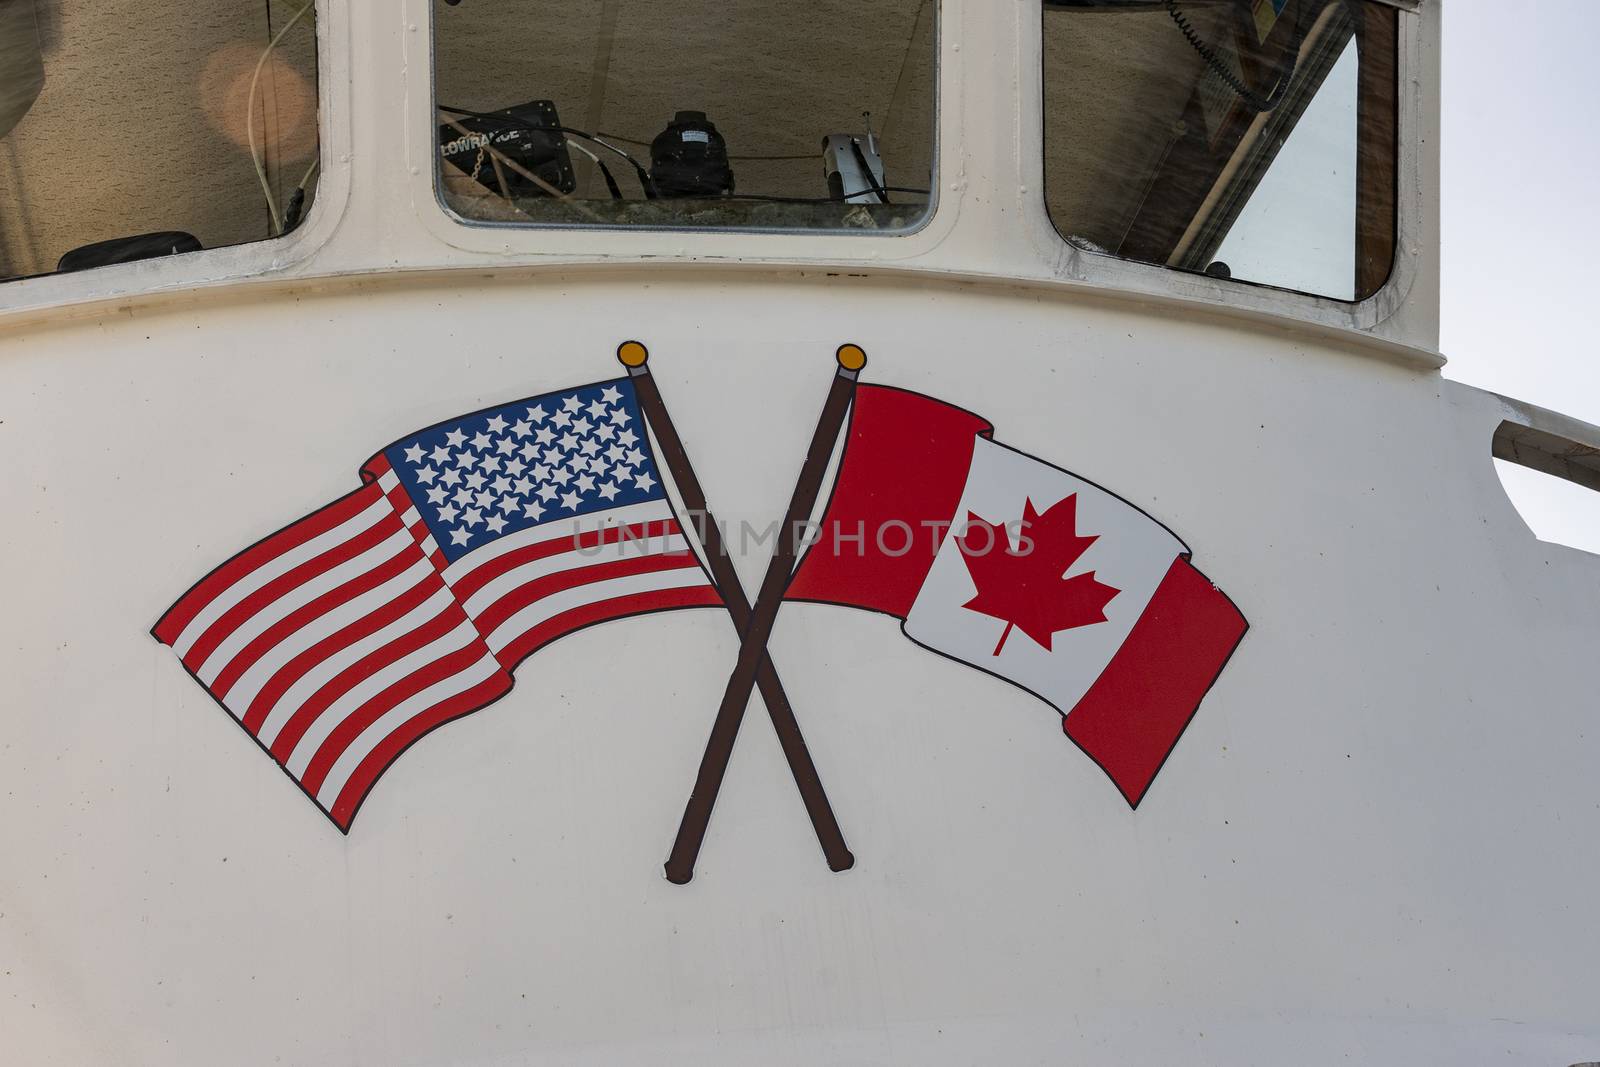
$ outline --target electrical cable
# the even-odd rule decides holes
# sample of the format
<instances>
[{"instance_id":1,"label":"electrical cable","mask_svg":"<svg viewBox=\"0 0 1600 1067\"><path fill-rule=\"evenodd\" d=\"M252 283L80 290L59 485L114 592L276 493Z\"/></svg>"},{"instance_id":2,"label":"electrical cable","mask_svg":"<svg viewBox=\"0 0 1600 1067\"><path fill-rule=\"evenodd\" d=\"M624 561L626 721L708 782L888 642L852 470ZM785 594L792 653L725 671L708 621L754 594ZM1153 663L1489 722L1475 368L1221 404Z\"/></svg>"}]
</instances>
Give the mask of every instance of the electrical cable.
<instances>
[{"instance_id":1,"label":"electrical cable","mask_svg":"<svg viewBox=\"0 0 1600 1067\"><path fill-rule=\"evenodd\" d=\"M877 195L883 204L890 204L888 192L878 180L876 175L871 168L858 140L852 136L850 140L852 152L856 162L869 183L875 195Z\"/></svg>"},{"instance_id":2,"label":"electrical cable","mask_svg":"<svg viewBox=\"0 0 1600 1067\"><path fill-rule=\"evenodd\" d=\"M267 203L274 236L281 235L284 231L283 218L279 212L261 156L257 149L254 132L254 105L261 72L270 55L284 37L302 17L314 8L316 0L306 2L271 39L259 57L251 78L247 100L247 140L255 170Z\"/></svg>"},{"instance_id":3,"label":"electrical cable","mask_svg":"<svg viewBox=\"0 0 1600 1067\"><path fill-rule=\"evenodd\" d=\"M1285 48L1285 61L1280 63L1275 86L1267 96L1263 97L1244 83L1221 59L1213 48L1200 37L1188 18L1177 6L1177 0L1165 0L1166 11L1190 45L1202 58L1210 70L1220 78L1248 107L1259 113L1272 111L1281 103L1295 74L1295 55Z\"/></svg>"}]
</instances>

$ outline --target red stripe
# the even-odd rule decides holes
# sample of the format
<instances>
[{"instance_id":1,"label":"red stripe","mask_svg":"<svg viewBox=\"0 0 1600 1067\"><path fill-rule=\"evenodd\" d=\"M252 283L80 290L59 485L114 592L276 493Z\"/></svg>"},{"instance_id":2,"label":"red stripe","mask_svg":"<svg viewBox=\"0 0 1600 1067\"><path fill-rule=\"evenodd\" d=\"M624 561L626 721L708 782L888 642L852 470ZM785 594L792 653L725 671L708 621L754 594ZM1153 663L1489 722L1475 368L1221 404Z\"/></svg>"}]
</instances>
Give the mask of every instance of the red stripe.
<instances>
[{"instance_id":1,"label":"red stripe","mask_svg":"<svg viewBox=\"0 0 1600 1067\"><path fill-rule=\"evenodd\" d=\"M464 601L494 579L516 568L534 561L582 549L591 549L624 541L645 542L682 533L676 519L664 519L638 524L587 531L575 537L564 536L538 542L505 553L484 563L461 577L452 587L459 599Z\"/></svg>"},{"instance_id":2,"label":"red stripe","mask_svg":"<svg viewBox=\"0 0 1600 1067\"><path fill-rule=\"evenodd\" d=\"M502 673L493 676L460 694L422 712L385 737L358 766L336 800L329 814L341 830L347 830L366 795L396 758L411 744L436 727L477 710L497 700L512 688L509 676Z\"/></svg>"},{"instance_id":3,"label":"red stripe","mask_svg":"<svg viewBox=\"0 0 1600 1067\"><path fill-rule=\"evenodd\" d=\"M372 697L341 720L320 746L301 777L303 787L314 796L319 791L328 773L344 750L367 728L398 705L429 687L456 675L489 656L488 647L475 635L464 647L425 664Z\"/></svg>"},{"instance_id":4,"label":"red stripe","mask_svg":"<svg viewBox=\"0 0 1600 1067\"><path fill-rule=\"evenodd\" d=\"M665 553L593 564L539 577L516 587L472 617L482 634L493 633L519 611L546 597L559 592L611 579L699 566L692 553L686 551L678 553Z\"/></svg>"},{"instance_id":5,"label":"red stripe","mask_svg":"<svg viewBox=\"0 0 1600 1067\"><path fill-rule=\"evenodd\" d=\"M882 386L859 386L857 391L839 474L823 520L820 538L806 553L786 594L789 598L855 606L905 618L927 576L942 539L942 531L927 524L950 523L964 491L976 439L992 432L989 423L973 413L920 394ZM895 523L909 528L911 550L902 552L908 533Z\"/></svg>"},{"instance_id":6,"label":"red stripe","mask_svg":"<svg viewBox=\"0 0 1600 1067\"><path fill-rule=\"evenodd\" d=\"M241 722L253 734L257 733L278 700L309 671L340 650L362 640L410 612L444 586L436 574L428 574L417 585L392 600L299 653L278 670L252 701Z\"/></svg>"},{"instance_id":7,"label":"red stripe","mask_svg":"<svg viewBox=\"0 0 1600 1067\"><path fill-rule=\"evenodd\" d=\"M317 619L401 573L423 558L415 545L405 545L395 554L375 567L314 598L262 632L233 658L211 686L211 690L225 699L237 680L264 655Z\"/></svg>"},{"instance_id":8,"label":"red stripe","mask_svg":"<svg viewBox=\"0 0 1600 1067\"><path fill-rule=\"evenodd\" d=\"M192 670L199 670L215 649L236 630L260 612L293 590L378 544L403 529L397 517L391 514L379 520L374 526L298 565L257 589L227 611L204 632L184 657L184 661Z\"/></svg>"},{"instance_id":9,"label":"red stripe","mask_svg":"<svg viewBox=\"0 0 1600 1067\"><path fill-rule=\"evenodd\" d=\"M382 492L370 484L296 522L240 553L213 571L173 605L154 628L155 637L171 646L198 614L220 594L247 575L286 552L334 528L363 511L379 498Z\"/></svg>"},{"instance_id":10,"label":"red stripe","mask_svg":"<svg viewBox=\"0 0 1600 1067\"><path fill-rule=\"evenodd\" d=\"M543 646L583 627L604 621L675 608L706 607L721 607L722 602L715 589L707 585L692 586L635 593L570 609L554 616L523 634L500 652L497 658L509 670Z\"/></svg>"},{"instance_id":11,"label":"red stripe","mask_svg":"<svg viewBox=\"0 0 1600 1067\"><path fill-rule=\"evenodd\" d=\"M450 603L438 616L369 653L346 668L325 684L296 711L272 743L271 752L281 765L286 763L305 732L331 705L363 680L449 632L467 619L457 604Z\"/></svg>"},{"instance_id":12,"label":"red stripe","mask_svg":"<svg viewBox=\"0 0 1600 1067\"><path fill-rule=\"evenodd\" d=\"M1136 807L1246 630L1247 623L1234 604L1184 558L1175 561L1141 616L1096 682L1064 719L1064 731L1111 777L1130 804Z\"/></svg>"}]
</instances>

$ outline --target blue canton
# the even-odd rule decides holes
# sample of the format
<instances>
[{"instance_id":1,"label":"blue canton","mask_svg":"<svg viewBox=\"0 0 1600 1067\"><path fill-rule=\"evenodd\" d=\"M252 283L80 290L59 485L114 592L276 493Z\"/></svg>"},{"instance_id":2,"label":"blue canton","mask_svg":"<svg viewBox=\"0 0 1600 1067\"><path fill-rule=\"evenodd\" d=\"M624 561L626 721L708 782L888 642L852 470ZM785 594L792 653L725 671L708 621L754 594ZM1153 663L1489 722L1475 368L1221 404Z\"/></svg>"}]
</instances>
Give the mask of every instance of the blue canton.
<instances>
[{"instance_id":1,"label":"blue canton","mask_svg":"<svg viewBox=\"0 0 1600 1067\"><path fill-rule=\"evenodd\" d=\"M547 522L600 512L665 497L651 453L632 382L624 378L537 396L444 422L389 446L383 452L449 562L499 538Z\"/></svg>"}]
</instances>

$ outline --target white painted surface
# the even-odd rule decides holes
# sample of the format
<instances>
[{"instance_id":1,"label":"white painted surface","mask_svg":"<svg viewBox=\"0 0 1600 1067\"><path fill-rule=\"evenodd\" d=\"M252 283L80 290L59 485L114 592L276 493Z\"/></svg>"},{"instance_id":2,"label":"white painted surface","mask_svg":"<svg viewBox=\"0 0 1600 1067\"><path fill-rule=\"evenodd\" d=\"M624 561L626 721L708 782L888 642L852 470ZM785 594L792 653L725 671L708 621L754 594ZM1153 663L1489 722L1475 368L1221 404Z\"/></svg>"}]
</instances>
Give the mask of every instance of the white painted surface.
<instances>
[{"instance_id":1,"label":"white painted surface","mask_svg":"<svg viewBox=\"0 0 1600 1067\"><path fill-rule=\"evenodd\" d=\"M574 264L574 236L449 230L425 186L377 167L396 124L425 117L405 72L425 69L426 33L376 9L321 20L338 58L323 84L364 117L326 122L334 165L314 220L267 265L240 252L5 287L17 311L0 337L0 712L0 1059L31 1064L1569 1063L1600 1058L1595 666L1600 558L1534 540L1503 496L1488 455L1501 404L1439 377L1427 361L1366 358L1431 347L1436 273L1427 211L1408 234L1413 284L1363 340L1357 316L1246 293L1233 314L1197 314L1194 300L1245 290L1112 266L1089 286L1061 279L1101 268L1045 247L1026 182L1030 98L965 92L1036 52L1031 9L946 3L970 34L945 40L943 172L949 193L934 224L903 246L650 234L673 265ZM993 420L1003 441L1103 483L1171 526L1253 626L1136 814L1028 694L907 642L894 619L820 605L785 607L771 647L859 866L828 873L760 708L748 715L693 884L677 888L660 871L736 648L732 626L713 610L596 626L534 655L509 697L419 742L381 781L344 838L146 632L161 611L221 558L356 485L359 465L397 435L493 402L614 375L616 342L641 336L719 517L763 526L783 511L841 340L859 341L873 357L865 378L953 399ZM195 267L276 279L174 296L196 280ZM756 551L738 560L750 588L766 562ZM1126 280L1146 304L1098 295ZM1054 281L1026 264L1060 256ZM601 235L594 260L625 238Z\"/></svg>"}]
</instances>

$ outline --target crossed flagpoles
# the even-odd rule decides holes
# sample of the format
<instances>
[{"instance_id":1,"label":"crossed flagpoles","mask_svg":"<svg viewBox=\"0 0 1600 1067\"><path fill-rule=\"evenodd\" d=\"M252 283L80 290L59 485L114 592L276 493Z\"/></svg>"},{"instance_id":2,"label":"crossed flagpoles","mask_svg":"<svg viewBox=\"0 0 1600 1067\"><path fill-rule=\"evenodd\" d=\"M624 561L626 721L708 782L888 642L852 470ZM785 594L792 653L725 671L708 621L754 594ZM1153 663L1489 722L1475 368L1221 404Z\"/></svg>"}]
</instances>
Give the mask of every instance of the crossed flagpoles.
<instances>
[{"instance_id":1,"label":"crossed flagpoles","mask_svg":"<svg viewBox=\"0 0 1600 1067\"><path fill-rule=\"evenodd\" d=\"M853 861L767 647L800 548L798 531L809 518L820 493L829 458L849 410L867 354L858 346L846 343L836 352L837 368L754 606L750 605L692 465L648 365L649 353L643 344L633 340L620 345L617 355L633 380L640 405L698 534L714 582L741 637L739 654L724 693L665 870L669 881L686 885L691 879L752 690L759 689L830 869L837 872L852 868Z\"/></svg>"}]
</instances>

